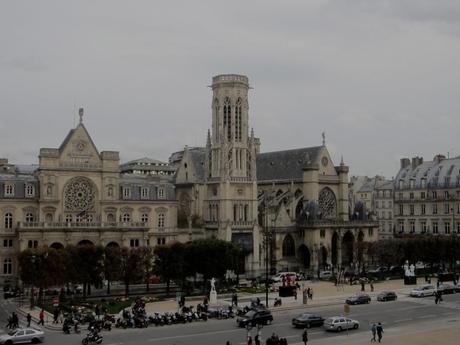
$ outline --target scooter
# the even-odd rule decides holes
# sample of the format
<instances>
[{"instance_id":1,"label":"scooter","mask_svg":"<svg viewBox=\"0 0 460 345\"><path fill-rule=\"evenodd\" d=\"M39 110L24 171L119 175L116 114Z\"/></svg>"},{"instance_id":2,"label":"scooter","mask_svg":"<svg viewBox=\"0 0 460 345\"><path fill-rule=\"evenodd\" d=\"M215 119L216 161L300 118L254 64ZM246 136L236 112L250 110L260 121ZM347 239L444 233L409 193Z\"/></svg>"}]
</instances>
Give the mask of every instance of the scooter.
<instances>
[{"instance_id":1,"label":"scooter","mask_svg":"<svg viewBox=\"0 0 460 345\"><path fill-rule=\"evenodd\" d=\"M89 332L86 337L82 339L82 345L97 344L101 344L103 340L103 336L98 334L99 333L95 333Z\"/></svg>"}]
</instances>

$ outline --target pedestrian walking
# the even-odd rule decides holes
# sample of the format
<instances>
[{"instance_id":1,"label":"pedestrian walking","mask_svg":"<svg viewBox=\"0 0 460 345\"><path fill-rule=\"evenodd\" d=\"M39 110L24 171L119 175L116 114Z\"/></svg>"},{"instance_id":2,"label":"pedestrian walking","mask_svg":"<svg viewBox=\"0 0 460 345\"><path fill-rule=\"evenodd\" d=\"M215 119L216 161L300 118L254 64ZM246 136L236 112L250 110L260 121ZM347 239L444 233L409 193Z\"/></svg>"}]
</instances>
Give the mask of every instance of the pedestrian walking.
<instances>
[{"instance_id":1,"label":"pedestrian walking","mask_svg":"<svg viewBox=\"0 0 460 345\"><path fill-rule=\"evenodd\" d=\"M31 323L31 320L32 318L29 312L26 317L27 323L27 327L30 327Z\"/></svg>"},{"instance_id":2,"label":"pedestrian walking","mask_svg":"<svg viewBox=\"0 0 460 345\"><path fill-rule=\"evenodd\" d=\"M380 343L383 337L383 333L384 333L382 324L379 322L376 328L376 330L378 338L378 342Z\"/></svg>"},{"instance_id":3,"label":"pedestrian walking","mask_svg":"<svg viewBox=\"0 0 460 345\"><path fill-rule=\"evenodd\" d=\"M38 325L40 325L44 326L44 309L42 308L39 314L39 320Z\"/></svg>"},{"instance_id":4,"label":"pedestrian walking","mask_svg":"<svg viewBox=\"0 0 460 345\"><path fill-rule=\"evenodd\" d=\"M313 290L311 287L310 290L309 297L311 301L313 298Z\"/></svg>"},{"instance_id":5,"label":"pedestrian walking","mask_svg":"<svg viewBox=\"0 0 460 345\"><path fill-rule=\"evenodd\" d=\"M307 345L308 339L308 333L306 328L305 328L303 333L302 336L302 340L304 344L305 345Z\"/></svg>"},{"instance_id":6,"label":"pedestrian walking","mask_svg":"<svg viewBox=\"0 0 460 345\"><path fill-rule=\"evenodd\" d=\"M53 324L57 324L58 322L59 312L58 308L55 308L53 312Z\"/></svg>"},{"instance_id":7,"label":"pedestrian walking","mask_svg":"<svg viewBox=\"0 0 460 345\"><path fill-rule=\"evenodd\" d=\"M370 285L371 292L374 292L374 286L372 281L371 280Z\"/></svg>"},{"instance_id":8,"label":"pedestrian walking","mask_svg":"<svg viewBox=\"0 0 460 345\"><path fill-rule=\"evenodd\" d=\"M372 335L371 342L376 342L376 335L377 327L375 323L374 322L371 329Z\"/></svg>"},{"instance_id":9,"label":"pedestrian walking","mask_svg":"<svg viewBox=\"0 0 460 345\"><path fill-rule=\"evenodd\" d=\"M261 345L260 338L259 334L256 334L254 339L255 341L255 345Z\"/></svg>"},{"instance_id":10,"label":"pedestrian walking","mask_svg":"<svg viewBox=\"0 0 460 345\"><path fill-rule=\"evenodd\" d=\"M19 328L19 321L18 316L14 311L12 314L12 318L13 328Z\"/></svg>"},{"instance_id":11,"label":"pedestrian walking","mask_svg":"<svg viewBox=\"0 0 460 345\"><path fill-rule=\"evenodd\" d=\"M252 338L251 336L248 336L248 340L247 345L253 345Z\"/></svg>"}]
</instances>

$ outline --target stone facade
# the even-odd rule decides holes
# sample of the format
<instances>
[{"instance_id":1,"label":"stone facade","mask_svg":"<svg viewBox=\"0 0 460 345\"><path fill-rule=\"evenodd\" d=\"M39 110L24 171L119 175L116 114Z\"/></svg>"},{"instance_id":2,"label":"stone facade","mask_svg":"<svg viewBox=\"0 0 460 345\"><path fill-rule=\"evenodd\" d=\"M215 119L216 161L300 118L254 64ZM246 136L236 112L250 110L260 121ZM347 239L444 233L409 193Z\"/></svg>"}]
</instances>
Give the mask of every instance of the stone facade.
<instances>
[{"instance_id":1,"label":"stone facade","mask_svg":"<svg viewBox=\"0 0 460 345\"><path fill-rule=\"evenodd\" d=\"M460 233L460 157L447 159L441 155L437 155L433 160L424 162L422 157L414 157L412 161L407 158L401 159L401 166L394 182L394 202L395 234L399 236L407 234L431 234L448 235Z\"/></svg>"},{"instance_id":2,"label":"stone facade","mask_svg":"<svg viewBox=\"0 0 460 345\"><path fill-rule=\"evenodd\" d=\"M39 165L25 168L8 164L4 160L0 167L0 243L4 243L0 251L0 281L14 279L17 273L17 265L16 252L29 248L34 248L45 245L57 248L70 244L91 243L105 246L109 245L134 247L148 245L153 246L175 240L186 241L189 233L177 230L177 205L174 187L170 180L158 177L148 177L119 173L119 152L107 151L98 152L82 121L83 112L81 111L79 125L71 130L59 148L40 148Z\"/></svg>"}]
</instances>

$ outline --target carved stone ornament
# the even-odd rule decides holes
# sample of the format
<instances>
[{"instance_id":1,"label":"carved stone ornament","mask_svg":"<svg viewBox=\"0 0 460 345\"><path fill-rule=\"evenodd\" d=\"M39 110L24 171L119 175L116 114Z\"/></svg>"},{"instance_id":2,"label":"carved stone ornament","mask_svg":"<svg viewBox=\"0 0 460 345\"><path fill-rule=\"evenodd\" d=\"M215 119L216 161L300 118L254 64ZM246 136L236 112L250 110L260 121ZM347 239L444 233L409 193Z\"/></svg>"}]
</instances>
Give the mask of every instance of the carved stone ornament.
<instances>
[{"instance_id":1,"label":"carved stone ornament","mask_svg":"<svg viewBox=\"0 0 460 345\"><path fill-rule=\"evenodd\" d=\"M96 192L92 183L88 179L80 177L78 177L71 180L67 185L64 192L64 206L65 210L70 211L89 211L94 210Z\"/></svg>"}]
</instances>

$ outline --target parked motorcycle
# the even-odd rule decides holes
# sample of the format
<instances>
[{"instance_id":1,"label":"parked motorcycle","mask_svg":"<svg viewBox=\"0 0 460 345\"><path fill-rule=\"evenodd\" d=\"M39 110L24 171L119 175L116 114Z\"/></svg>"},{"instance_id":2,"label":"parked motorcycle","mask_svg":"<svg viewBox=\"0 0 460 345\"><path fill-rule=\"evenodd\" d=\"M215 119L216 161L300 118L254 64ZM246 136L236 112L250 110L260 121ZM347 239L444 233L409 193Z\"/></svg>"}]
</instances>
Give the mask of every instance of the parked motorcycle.
<instances>
[{"instance_id":1,"label":"parked motorcycle","mask_svg":"<svg viewBox=\"0 0 460 345\"><path fill-rule=\"evenodd\" d=\"M99 334L94 332L89 332L86 337L82 339L82 345L97 344L101 344L103 340L103 336Z\"/></svg>"}]
</instances>

